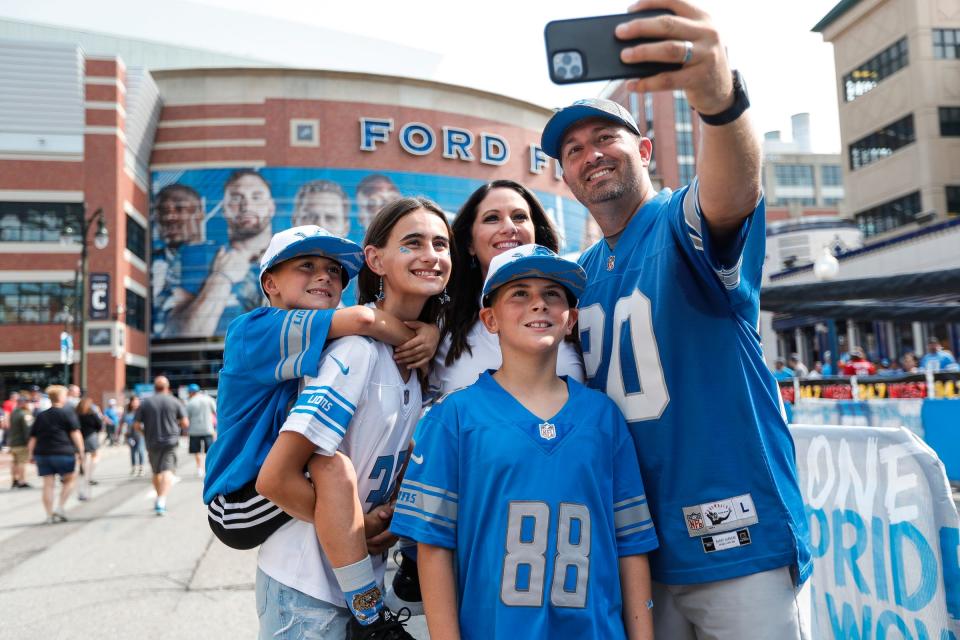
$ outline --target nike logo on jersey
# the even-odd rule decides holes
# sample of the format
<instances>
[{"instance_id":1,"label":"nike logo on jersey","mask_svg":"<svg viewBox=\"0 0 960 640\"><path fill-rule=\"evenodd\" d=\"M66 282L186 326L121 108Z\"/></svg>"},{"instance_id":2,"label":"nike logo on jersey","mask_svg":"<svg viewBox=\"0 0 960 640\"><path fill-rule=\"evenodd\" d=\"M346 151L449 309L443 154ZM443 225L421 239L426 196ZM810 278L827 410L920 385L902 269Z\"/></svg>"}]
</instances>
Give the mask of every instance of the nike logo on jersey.
<instances>
[{"instance_id":1,"label":"nike logo on jersey","mask_svg":"<svg viewBox=\"0 0 960 640\"><path fill-rule=\"evenodd\" d=\"M410 458L414 463L415 463L419 465L423 464L423 457L422 455L418 456L411 453Z\"/></svg>"},{"instance_id":2,"label":"nike logo on jersey","mask_svg":"<svg viewBox=\"0 0 960 640\"><path fill-rule=\"evenodd\" d=\"M349 368L350 367L346 366L335 357L331 355L331 359L337 364L343 375L349 375Z\"/></svg>"}]
</instances>

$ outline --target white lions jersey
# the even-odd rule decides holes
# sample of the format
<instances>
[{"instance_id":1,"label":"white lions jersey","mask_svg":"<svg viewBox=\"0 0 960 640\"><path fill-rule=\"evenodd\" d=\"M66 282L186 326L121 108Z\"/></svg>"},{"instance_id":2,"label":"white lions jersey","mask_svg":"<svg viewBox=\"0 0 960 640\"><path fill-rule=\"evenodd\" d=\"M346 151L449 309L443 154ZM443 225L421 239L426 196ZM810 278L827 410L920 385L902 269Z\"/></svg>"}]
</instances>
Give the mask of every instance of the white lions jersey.
<instances>
[{"instance_id":1,"label":"white lions jersey","mask_svg":"<svg viewBox=\"0 0 960 640\"><path fill-rule=\"evenodd\" d=\"M349 336L331 342L324 351L318 376L304 378L303 389L281 430L300 433L316 445L318 454L329 455L339 451L348 456L356 469L359 499L365 512L388 501L407 455L409 443L420 412L421 400L420 386L416 374L404 383L394 362L392 347L366 337ZM321 549L312 523L293 520L271 535L260 548L259 565L264 572L280 582L321 600L342 606L344 598L330 566ZM381 585L385 568L383 558L373 557L374 569Z\"/></svg>"}]
</instances>

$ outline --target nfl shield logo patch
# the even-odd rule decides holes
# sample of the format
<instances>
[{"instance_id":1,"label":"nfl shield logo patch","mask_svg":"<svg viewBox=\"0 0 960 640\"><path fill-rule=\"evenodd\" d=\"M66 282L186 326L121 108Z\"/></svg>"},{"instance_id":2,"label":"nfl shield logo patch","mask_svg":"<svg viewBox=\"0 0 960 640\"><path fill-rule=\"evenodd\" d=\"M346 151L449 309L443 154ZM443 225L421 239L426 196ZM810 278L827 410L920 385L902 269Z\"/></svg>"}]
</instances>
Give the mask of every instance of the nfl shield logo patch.
<instances>
[{"instance_id":1,"label":"nfl shield logo patch","mask_svg":"<svg viewBox=\"0 0 960 640\"><path fill-rule=\"evenodd\" d=\"M698 530L703 529L704 525L702 514L698 513L692 513L687 515L687 521L689 529L694 530Z\"/></svg>"},{"instance_id":2,"label":"nfl shield logo patch","mask_svg":"<svg viewBox=\"0 0 960 640\"><path fill-rule=\"evenodd\" d=\"M608 271L612 271L614 269L615 265L615 256L612 255L608 257L606 268Z\"/></svg>"},{"instance_id":3,"label":"nfl shield logo patch","mask_svg":"<svg viewBox=\"0 0 960 640\"><path fill-rule=\"evenodd\" d=\"M547 422L539 424L539 429L540 435L543 439L548 440L553 440L556 436L556 426L550 423Z\"/></svg>"}]
</instances>

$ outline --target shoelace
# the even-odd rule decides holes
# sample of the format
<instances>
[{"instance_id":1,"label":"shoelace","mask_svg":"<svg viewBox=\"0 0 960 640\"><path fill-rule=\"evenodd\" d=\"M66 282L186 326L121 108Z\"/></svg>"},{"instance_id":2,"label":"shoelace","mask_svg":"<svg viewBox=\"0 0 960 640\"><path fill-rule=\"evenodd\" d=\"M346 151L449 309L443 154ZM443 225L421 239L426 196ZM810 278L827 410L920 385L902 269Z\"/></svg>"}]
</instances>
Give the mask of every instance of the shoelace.
<instances>
[{"instance_id":1,"label":"shoelace","mask_svg":"<svg viewBox=\"0 0 960 640\"><path fill-rule=\"evenodd\" d=\"M406 624L412 616L410 609L406 607L403 607L392 613L389 609L384 608L383 613L385 624L382 630L383 634L378 633L376 637L381 637L385 640L402 637L400 634L405 634L405 628Z\"/></svg>"}]
</instances>

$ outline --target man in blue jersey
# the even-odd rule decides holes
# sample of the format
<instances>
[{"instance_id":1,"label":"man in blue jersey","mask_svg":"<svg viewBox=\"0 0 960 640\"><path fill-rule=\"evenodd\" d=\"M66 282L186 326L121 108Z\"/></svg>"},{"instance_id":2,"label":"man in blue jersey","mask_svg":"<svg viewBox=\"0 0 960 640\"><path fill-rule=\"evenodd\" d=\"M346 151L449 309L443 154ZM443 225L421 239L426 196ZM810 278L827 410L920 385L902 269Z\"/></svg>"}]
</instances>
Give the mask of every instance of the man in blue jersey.
<instances>
[{"instance_id":1,"label":"man in blue jersey","mask_svg":"<svg viewBox=\"0 0 960 640\"><path fill-rule=\"evenodd\" d=\"M620 39L649 38L659 41L623 49L624 62L683 62L681 70L627 82L631 91L682 90L702 121L697 180L676 192L653 190L648 171L652 147L625 108L606 100L583 100L555 113L544 129L541 148L562 163L565 182L599 225L605 237L580 257L590 283L580 301L579 325L589 385L607 392L624 414L633 434L661 547L651 555L656 636L678 640L697 638L807 638L809 602L801 587L812 571L808 531L796 474L793 443L786 426L777 385L763 361L757 326L765 234L760 175L760 145L745 112L749 104L740 74L730 70L724 48L707 15L683 0L657 2L678 15L634 20L617 28ZM714 363L709 369L687 366L694 360ZM637 2L634 10L654 8L654 2Z\"/></svg>"}]
</instances>

